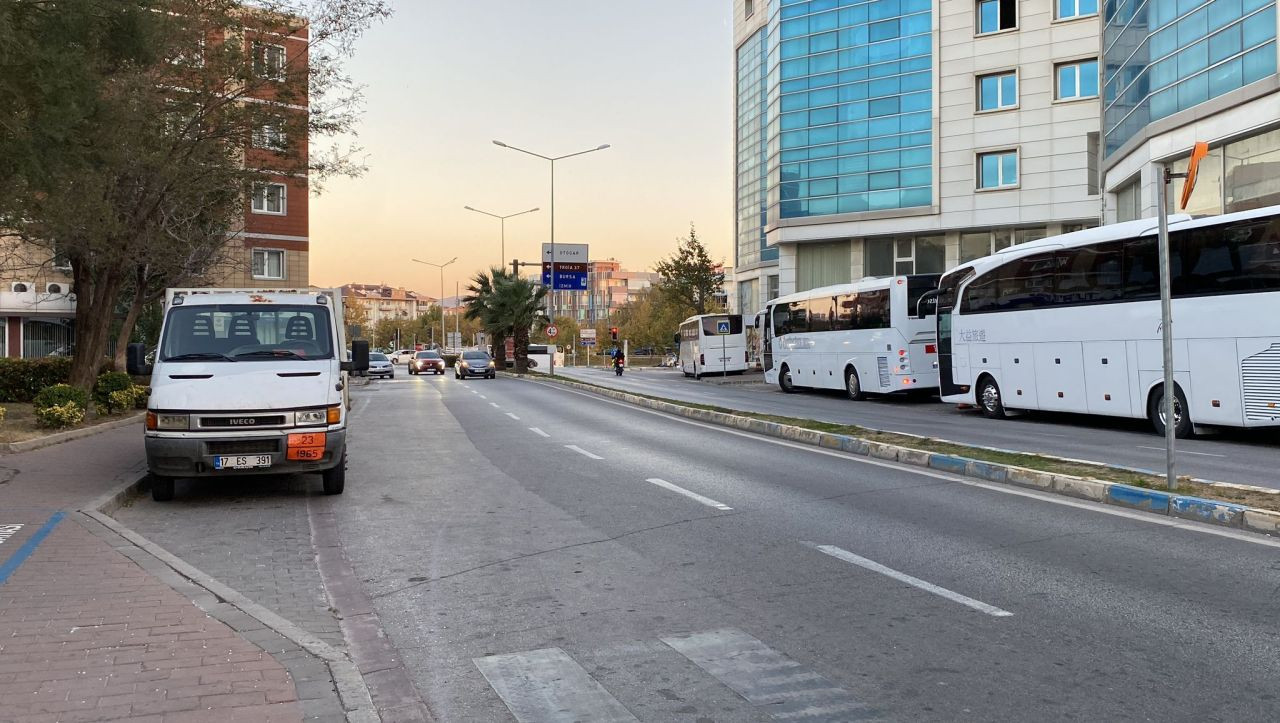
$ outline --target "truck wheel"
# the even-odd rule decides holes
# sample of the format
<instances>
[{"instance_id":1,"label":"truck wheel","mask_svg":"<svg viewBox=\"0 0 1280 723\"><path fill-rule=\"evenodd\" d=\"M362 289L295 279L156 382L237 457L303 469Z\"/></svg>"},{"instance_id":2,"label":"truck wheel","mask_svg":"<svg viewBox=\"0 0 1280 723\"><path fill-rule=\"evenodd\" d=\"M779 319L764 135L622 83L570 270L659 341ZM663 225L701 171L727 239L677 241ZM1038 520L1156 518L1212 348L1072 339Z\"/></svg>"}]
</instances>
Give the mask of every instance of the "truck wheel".
<instances>
[{"instance_id":1,"label":"truck wheel","mask_svg":"<svg viewBox=\"0 0 1280 723\"><path fill-rule=\"evenodd\" d=\"M150 479L151 491L153 500L159 502L169 501L173 499L175 490L175 479L171 477L165 477L152 475Z\"/></svg>"},{"instance_id":2,"label":"truck wheel","mask_svg":"<svg viewBox=\"0 0 1280 723\"><path fill-rule=\"evenodd\" d=\"M324 494L329 495L337 495L343 493L345 484L345 473L347 460L345 453L337 466L322 472L323 488Z\"/></svg>"}]
</instances>

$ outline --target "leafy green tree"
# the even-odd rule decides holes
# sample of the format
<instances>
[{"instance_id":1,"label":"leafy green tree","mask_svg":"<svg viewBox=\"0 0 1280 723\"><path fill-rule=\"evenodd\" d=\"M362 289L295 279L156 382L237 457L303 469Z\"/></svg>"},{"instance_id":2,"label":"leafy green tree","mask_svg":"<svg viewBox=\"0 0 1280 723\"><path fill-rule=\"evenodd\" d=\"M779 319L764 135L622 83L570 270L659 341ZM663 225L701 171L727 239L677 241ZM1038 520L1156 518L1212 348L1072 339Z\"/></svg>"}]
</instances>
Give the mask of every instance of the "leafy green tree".
<instances>
[{"instance_id":1,"label":"leafy green tree","mask_svg":"<svg viewBox=\"0 0 1280 723\"><path fill-rule=\"evenodd\" d=\"M251 6L237 0L70 0L66 2L7 2L0 5L0 158L17 160L0 171L0 229L25 247L45 250L31 263L46 264L57 256L70 262L76 297L76 348L70 382L88 389L108 346L114 311L129 297L129 312L117 338L128 339L140 308L170 286L198 283L225 266L227 248L236 242L245 203L258 182L307 170L314 191L328 175L360 173L349 152L313 148L306 152L252 148L250 140L270 125L297 148L351 129L358 115L358 91L340 69L356 38L373 22L390 14L385 0L313 0L306 5L310 20L293 15L294 0L256 0ZM305 52L290 50L282 67L265 70L269 63L254 33L292 36L305 25L309 33ZM308 113L287 110L309 102Z\"/></svg>"},{"instance_id":2,"label":"leafy green tree","mask_svg":"<svg viewBox=\"0 0 1280 723\"><path fill-rule=\"evenodd\" d=\"M467 307L466 317L481 321L492 342L492 355L496 360L505 358L505 339L511 337L514 343L516 370L521 373L527 370L528 362L527 349L532 329L546 318L541 315L545 308L546 289L530 280L521 278L501 269L495 268L477 274L467 289L469 295L462 300Z\"/></svg>"},{"instance_id":3,"label":"leafy green tree","mask_svg":"<svg viewBox=\"0 0 1280 723\"><path fill-rule=\"evenodd\" d=\"M679 301L698 314L710 313L717 308L716 297L723 292L724 273L716 269L705 247L697 236L692 223L689 236L678 240L677 250L669 257L658 263L655 269L662 277L661 288L673 301Z\"/></svg>"}]
</instances>

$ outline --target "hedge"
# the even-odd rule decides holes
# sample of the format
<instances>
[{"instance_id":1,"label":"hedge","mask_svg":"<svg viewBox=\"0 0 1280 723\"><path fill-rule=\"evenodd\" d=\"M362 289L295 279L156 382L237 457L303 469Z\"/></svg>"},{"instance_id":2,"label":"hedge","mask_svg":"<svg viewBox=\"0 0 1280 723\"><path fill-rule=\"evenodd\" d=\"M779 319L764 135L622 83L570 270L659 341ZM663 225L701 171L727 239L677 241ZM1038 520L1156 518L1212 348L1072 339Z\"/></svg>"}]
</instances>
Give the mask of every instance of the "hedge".
<instances>
[{"instance_id":1,"label":"hedge","mask_svg":"<svg viewBox=\"0 0 1280 723\"><path fill-rule=\"evenodd\" d=\"M109 413L133 407L133 398L130 393L127 405L118 406L112 402L112 393L119 391L129 392L134 385L129 375L125 373L110 371L102 374L98 377L93 390L93 397L96 409Z\"/></svg>"},{"instance_id":2,"label":"hedge","mask_svg":"<svg viewBox=\"0 0 1280 723\"><path fill-rule=\"evenodd\" d=\"M71 357L44 357L29 359L0 358L0 402L31 402L38 393L44 388L69 381L71 366Z\"/></svg>"},{"instance_id":3,"label":"hedge","mask_svg":"<svg viewBox=\"0 0 1280 723\"><path fill-rule=\"evenodd\" d=\"M81 389L65 384L56 384L41 390L33 399L34 407L39 410L71 403L79 407L82 411L88 408L89 399L88 394Z\"/></svg>"}]
</instances>

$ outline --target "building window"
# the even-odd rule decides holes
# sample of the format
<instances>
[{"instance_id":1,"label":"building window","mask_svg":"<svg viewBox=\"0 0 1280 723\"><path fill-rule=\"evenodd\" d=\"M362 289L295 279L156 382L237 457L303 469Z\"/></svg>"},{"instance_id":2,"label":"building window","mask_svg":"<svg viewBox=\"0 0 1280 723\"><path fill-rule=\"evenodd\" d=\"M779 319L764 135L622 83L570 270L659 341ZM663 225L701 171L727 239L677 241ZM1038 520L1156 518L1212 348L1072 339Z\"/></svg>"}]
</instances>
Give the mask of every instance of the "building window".
<instances>
[{"instance_id":1,"label":"building window","mask_svg":"<svg viewBox=\"0 0 1280 723\"><path fill-rule=\"evenodd\" d=\"M52 356L70 356L74 349L74 323L71 319L50 321L27 319L22 323L22 358L32 358Z\"/></svg>"},{"instance_id":2,"label":"building window","mask_svg":"<svg viewBox=\"0 0 1280 723\"><path fill-rule=\"evenodd\" d=\"M1116 200L1116 222L1122 222L1136 220L1142 218L1140 198L1140 180L1136 179L1120 188L1115 192Z\"/></svg>"},{"instance_id":3,"label":"building window","mask_svg":"<svg viewBox=\"0 0 1280 723\"><path fill-rule=\"evenodd\" d=\"M285 67L285 46L263 43L254 43L254 66L255 74L261 77L273 80L283 80Z\"/></svg>"},{"instance_id":4,"label":"building window","mask_svg":"<svg viewBox=\"0 0 1280 723\"><path fill-rule=\"evenodd\" d=\"M977 77L977 108L980 112L1013 108L1018 104L1016 72L1005 72Z\"/></svg>"},{"instance_id":5,"label":"building window","mask_svg":"<svg viewBox=\"0 0 1280 723\"><path fill-rule=\"evenodd\" d=\"M767 276L767 284L766 288L768 301L779 297L779 276L775 274Z\"/></svg>"},{"instance_id":6,"label":"building window","mask_svg":"<svg viewBox=\"0 0 1280 723\"><path fill-rule=\"evenodd\" d=\"M1011 150L978 154L978 189L995 189L1016 187L1018 183L1018 164L1017 151Z\"/></svg>"},{"instance_id":7,"label":"building window","mask_svg":"<svg viewBox=\"0 0 1280 723\"><path fill-rule=\"evenodd\" d=\"M912 274L942 273L945 269L945 238L940 236L888 237L867 239L865 243L865 273L870 276L888 276Z\"/></svg>"},{"instance_id":8,"label":"building window","mask_svg":"<svg viewBox=\"0 0 1280 723\"><path fill-rule=\"evenodd\" d=\"M749 18L754 14L754 0L745 0L745 10L744 17Z\"/></svg>"},{"instance_id":9,"label":"building window","mask_svg":"<svg viewBox=\"0 0 1280 723\"><path fill-rule=\"evenodd\" d=\"M979 0L977 4L977 20L978 34L992 33L1015 29L1017 25L1016 0Z\"/></svg>"},{"instance_id":10,"label":"building window","mask_svg":"<svg viewBox=\"0 0 1280 723\"><path fill-rule=\"evenodd\" d=\"M1092 15L1096 15L1098 11L1098 4L1097 0L1057 0L1057 19L1062 20L1079 18Z\"/></svg>"},{"instance_id":11,"label":"building window","mask_svg":"<svg viewBox=\"0 0 1280 723\"><path fill-rule=\"evenodd\" d=\"M1011 246L1045 238L1048 234L1046 226L1014 229L997 229L989 231L962 233L960 237L960 263L964 263L996 253Z\"/></svg>"},{"instance_id":12,"label":"building window","mask_svg":"<svg viewBox=\"0 0 1280 723\"><path fill-rule=\"evenodd\" d=\"M1168 194L1169 212L1183 212L1199 216L1250 210L1280 203L1280 175L1275 171L1280 165L1280 128L1242 139L1210 150L1209 154L1200 162L1195 189L1185 210L1177 208L1185 180L1176 178ZM1184 157L1169 163L1173 173L1186 173L1189 158Z\"/></svg>"},{"instance_id":13,"label":"building window","mask_svg":"<svg viewBox=\"0 0 1280 723\"><path fill-rule=\"evenodd\" d=\"M286 149L286 139L282 123L274 122L262 125L254 131L252 141L255 148L271 150L281 152Z\"/></svg>"},{"instance_id":14,"label":"building window","mask_svg":"<svg viewBox=\"0 0 1280 723\"><path fill-rule=\"evenodd\" d=\"M285 215L286 211L286 188L284 184L277 183L255 184L252 202L253 213Z\"/></svg>"},{"instance_id":15,"label":"building window","mask_svg":"<svg viewBox=\"0 0 1280 723\"><path fill-rule=\"evenodd\" d=\"M256 249L252 250L251 273L254 279L282 280L285 278L285 251L276 249Z\"/></svg>"},{"instance_id":16,"label":"building window","mask_svg":"<svg viewBox=\"0 0 1280 723\"><path fill-rule=\"evenodd\" d=\"M1088 229L1096 228L1099 225L1095 222L1082 222L1078 223L1071 223L1063 224L1061 233L1065 234L1072 233Z\"/></svg>"},{"instance_id":17,"label":"building window","mask_svg":"<svg viewBox=\"0 0 1280 723\"><path fill-rule=\"evenodd\" d=\"M1056 96L1058 100L1072 100L1097 97L1098 93L1098 64L1096 58L1091 60L1060 64L1055 67L1056 87Z\"/></svg>"}]
</instances>

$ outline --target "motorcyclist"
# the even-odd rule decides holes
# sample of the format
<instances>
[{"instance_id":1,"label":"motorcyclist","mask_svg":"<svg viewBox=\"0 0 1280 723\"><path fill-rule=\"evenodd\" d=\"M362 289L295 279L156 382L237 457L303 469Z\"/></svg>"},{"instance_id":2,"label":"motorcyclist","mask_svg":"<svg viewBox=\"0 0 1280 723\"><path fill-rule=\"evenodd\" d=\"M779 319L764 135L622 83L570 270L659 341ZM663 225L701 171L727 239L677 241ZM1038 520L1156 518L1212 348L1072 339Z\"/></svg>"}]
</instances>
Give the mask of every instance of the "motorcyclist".
<instances>
[{"instance_id":1,"label":"motorcyclist","mask_svg":"<svg viewBox=\"0 0 1280 723\"><path fill-rule=\"evenodd\" d=\"M625 356L621 348L614 349L613 359L613 363L616 374L620 376L625 365Z\"/></svg>"}]
</instances>

